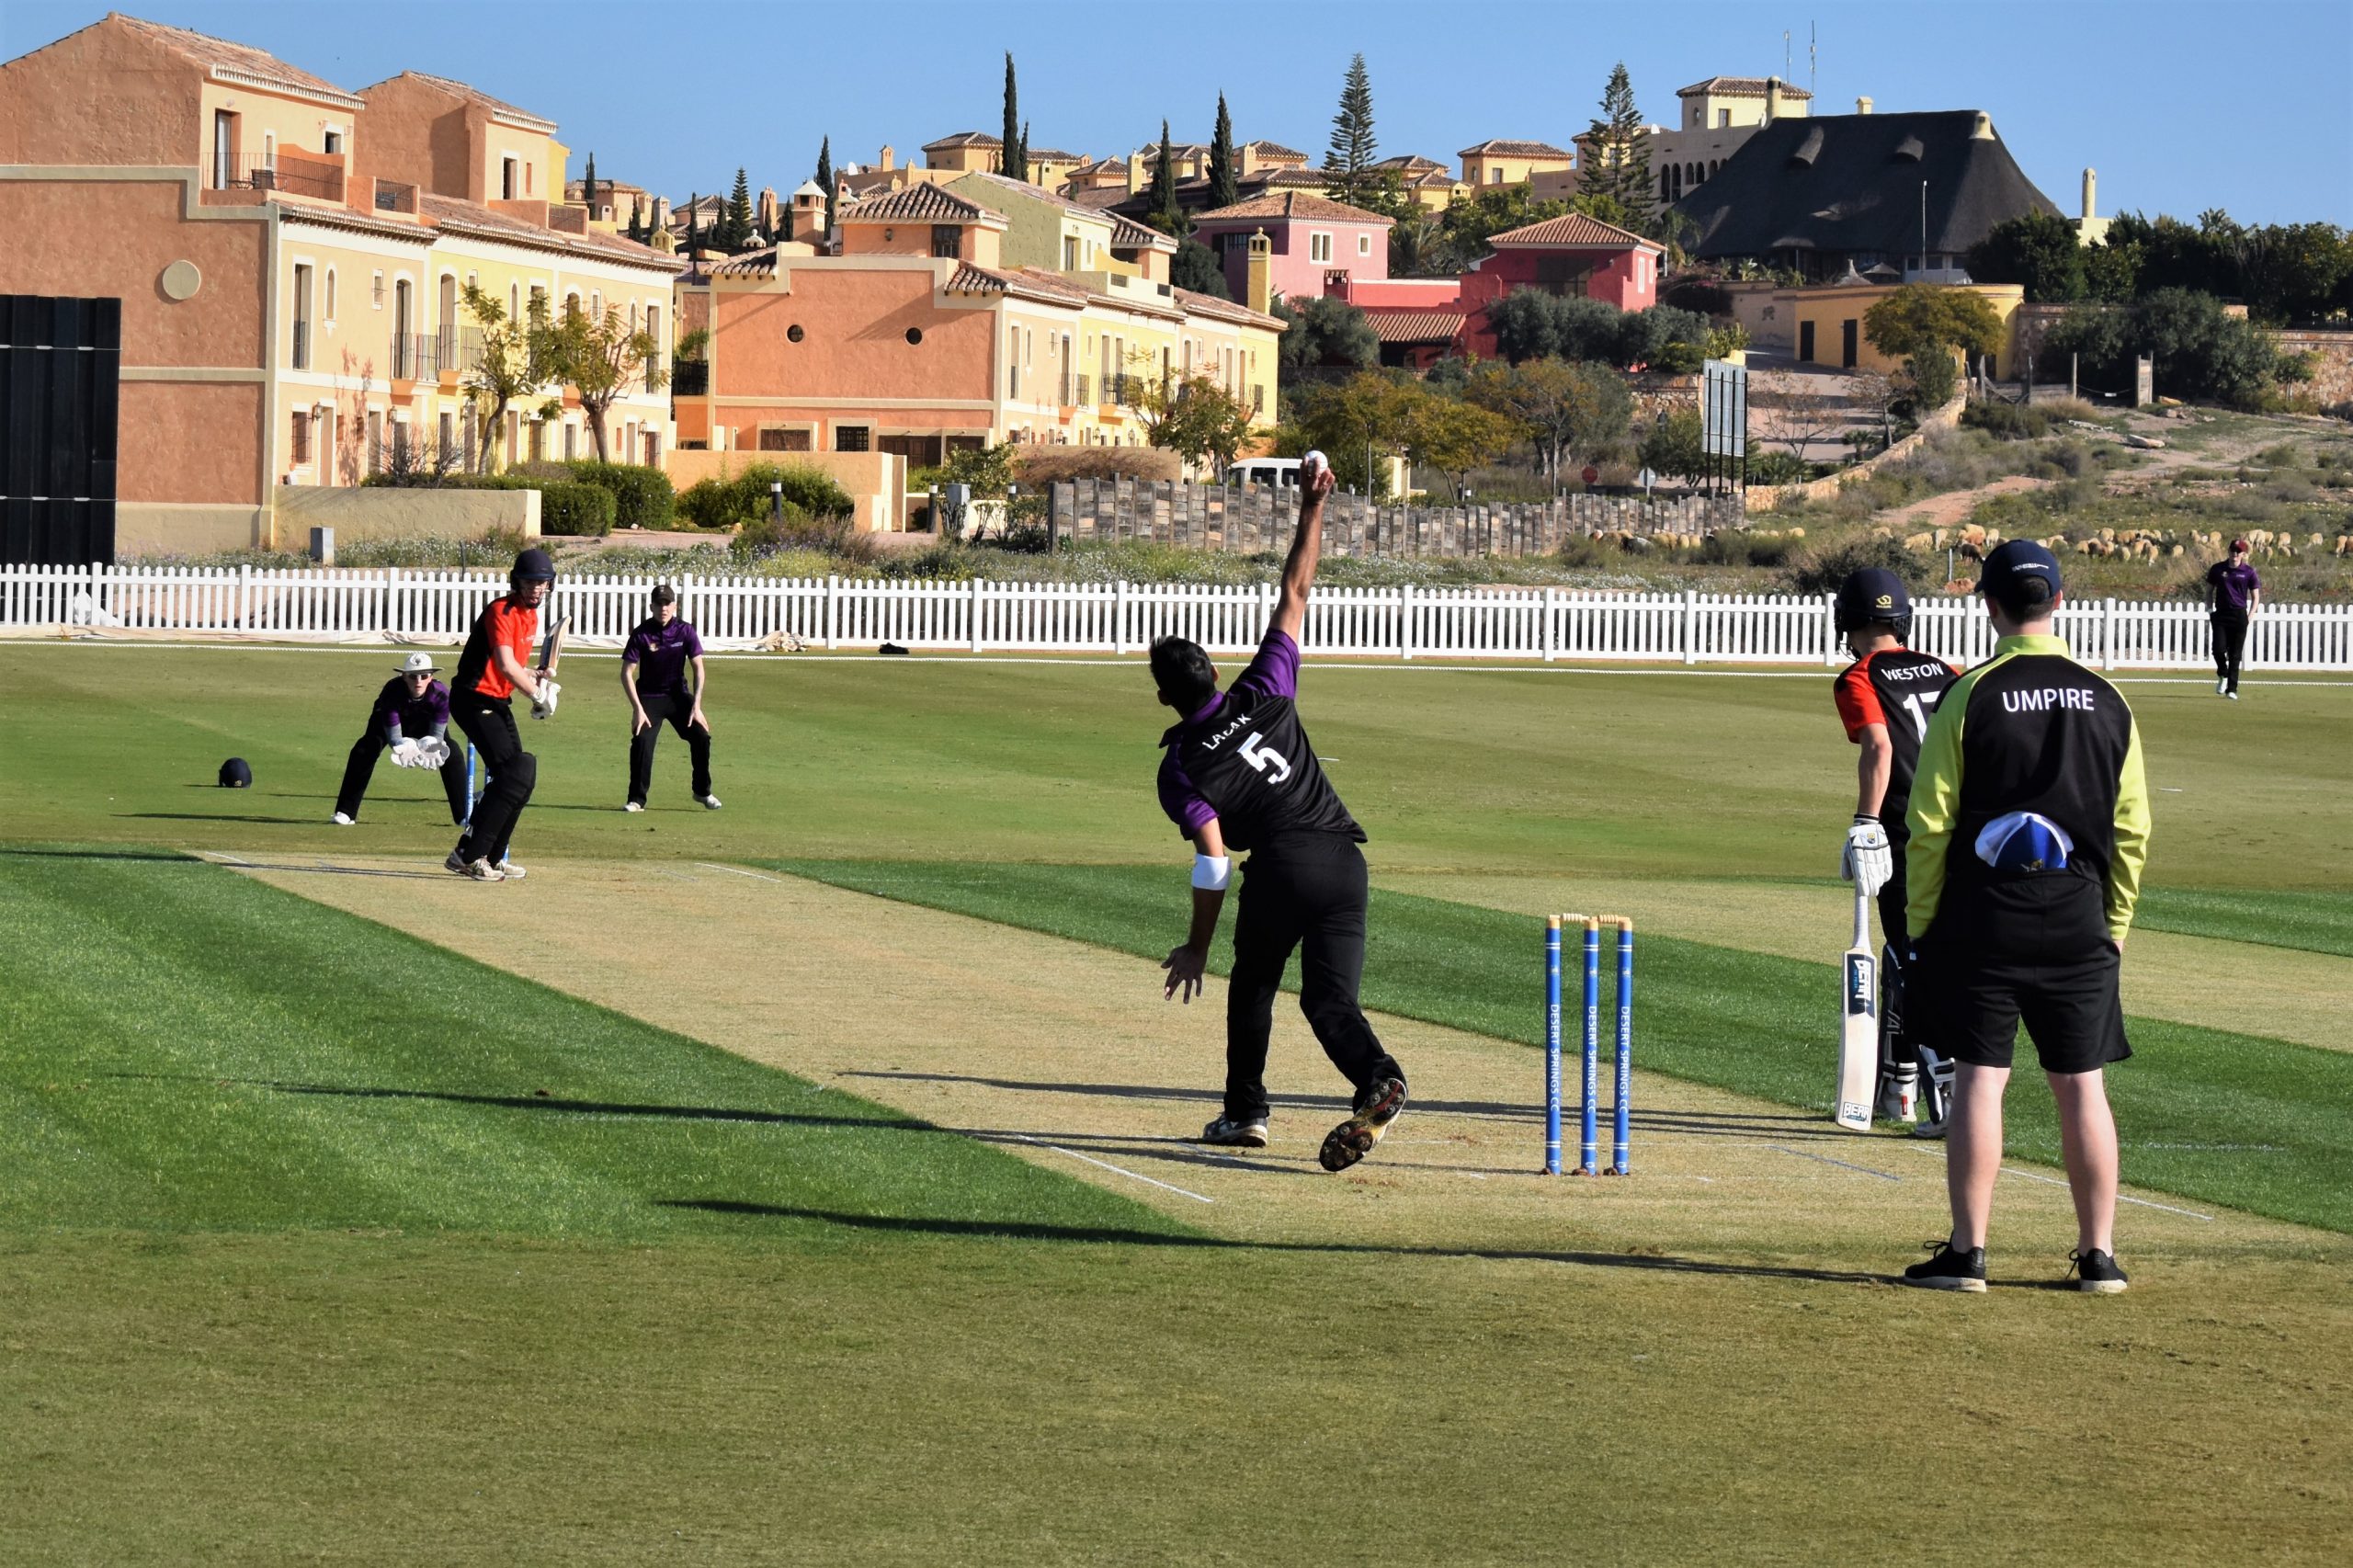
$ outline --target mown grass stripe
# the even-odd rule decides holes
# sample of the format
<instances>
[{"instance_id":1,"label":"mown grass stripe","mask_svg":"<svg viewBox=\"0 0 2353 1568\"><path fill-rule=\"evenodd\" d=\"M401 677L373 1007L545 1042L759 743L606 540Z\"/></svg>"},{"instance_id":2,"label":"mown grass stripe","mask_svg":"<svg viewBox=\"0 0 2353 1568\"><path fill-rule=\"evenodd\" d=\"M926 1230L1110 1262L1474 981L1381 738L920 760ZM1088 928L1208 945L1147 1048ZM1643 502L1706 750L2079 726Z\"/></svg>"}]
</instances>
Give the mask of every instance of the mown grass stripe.
<instances>
[{"instance_id":1,"label":"mown grass stripe","mask_svg":"<svg viewBox=\"0 0 2353 1568\"><path fill-rule=\"evenodd\" d=\"M2113 1098L2130 1142L2127 1175L2133 1184L2328 1229L2353 1233L2353 1128L2342 1108L2353 1102L2353 1055L2162 1020L2131 1020L2136 1058L2110 1074ZM1641 932L1637 1065L1677 1077L1826 1112L1835 1059L1833 966L1684 940L1649 928ZM1182 937L1187 897L1181 873L1164 866L1074 866L769 858L750 863L851 889L1159 960ZM1540 1044L1540 924L1532 916L1375 889L1363 996L1370 1008L1532 1045ZM2056 1164L2060 1156L2052 1104L2028 1072L2008 1101L2009 1150L2018 1157ZM1230 972L1230 943L1222 940L1211 968Z\"/></svg>"}]
</instances>

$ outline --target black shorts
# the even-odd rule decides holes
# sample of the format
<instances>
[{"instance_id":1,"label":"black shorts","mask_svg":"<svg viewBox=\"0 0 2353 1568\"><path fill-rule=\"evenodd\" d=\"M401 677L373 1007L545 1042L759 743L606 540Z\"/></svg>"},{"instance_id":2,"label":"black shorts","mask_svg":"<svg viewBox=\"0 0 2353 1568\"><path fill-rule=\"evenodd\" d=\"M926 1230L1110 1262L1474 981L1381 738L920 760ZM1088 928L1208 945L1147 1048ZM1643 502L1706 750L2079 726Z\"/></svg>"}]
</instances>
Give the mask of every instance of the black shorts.
<instances>
[{"instance_id":1,"label":"black shorts","mask_svg":"<svg viewBox=\"0 0 2353 1568\"><path fill-rule=\"evenodd\" d=\"M2130 1057L2119 990L2120 956L2106 943L2079 958L1991 959L1924 945L1907 982L1906 1024L1915 1040L1961 1063L2009 1068L2018 1028L2022 1022L2046 1073L2082 1074Z\"/></svg>"}]
</instances>

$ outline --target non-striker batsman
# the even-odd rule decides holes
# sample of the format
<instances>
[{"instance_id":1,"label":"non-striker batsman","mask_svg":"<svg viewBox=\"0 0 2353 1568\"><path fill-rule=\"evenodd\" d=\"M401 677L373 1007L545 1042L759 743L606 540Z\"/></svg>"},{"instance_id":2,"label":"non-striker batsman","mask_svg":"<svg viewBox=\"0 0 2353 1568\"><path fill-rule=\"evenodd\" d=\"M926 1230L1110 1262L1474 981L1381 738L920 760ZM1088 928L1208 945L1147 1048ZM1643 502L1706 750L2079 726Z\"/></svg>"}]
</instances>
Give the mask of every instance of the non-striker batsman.
<instances>
[{"instance_id":1,"label":"non-striker batsman","mask_svg":"<svg viewBox=\"0 0 2353 1568\"><path fill-rule=\"evenodd\" d=\"M1203 1130L1204 1142L1261 1148L1267 1141L1268 1102L1264 1082L1275 1000L1290 955L1302 952L1302 1009L1326 1054L1352 1085L1352 1113L1325 1137L1318 1158L1327 1171L1346 1170L1369 1153L1404 1108L1407 1091L1403 1071L1375 1035L1358 1001L1367 929L1369 872L1359 846L1367 836L1330 785L1298 715L1299 638L1320 552L1324 507L1334 483L1328 463L1313 453L1301 470L1299 518L1271 623L1254 659L1227 691L1218 690L1215 666L1199 644L1174 636L1154 642L1149 658L1160 701L1182 716L1165 734L1157 787L1162 808L1196 848L1190 933L1165 960L1167 996L1198 993L1228 885L1232 850L1250 852L1243 871L1227 1014L1228 1066L1222 1112Z\"/></svg>"}]
</instances>

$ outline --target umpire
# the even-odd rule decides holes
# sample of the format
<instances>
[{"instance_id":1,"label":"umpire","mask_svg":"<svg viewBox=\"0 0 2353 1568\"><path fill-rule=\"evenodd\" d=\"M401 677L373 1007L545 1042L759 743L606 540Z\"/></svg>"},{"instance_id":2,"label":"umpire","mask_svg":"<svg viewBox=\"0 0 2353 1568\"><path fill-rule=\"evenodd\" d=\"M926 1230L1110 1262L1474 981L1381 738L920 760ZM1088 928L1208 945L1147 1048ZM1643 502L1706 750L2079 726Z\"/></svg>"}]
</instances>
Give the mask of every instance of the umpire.
<instances>
[{"instance_id":1,"label":"umpire","mask_svg":"<svg viewBox=\"0 0 2353 1568\"><path fill-rule=\"evenodd\" d=\"M1215 668L1199 644L1171 636L1154 642L1149 658L1160 701L1183 717L1165 733L1157 786L1161 807L1196 848L1189 937L1165 960L1167 996L1198 993L1230 878L1229 849L1250 850L1241 892L1227 1010L1227 1074L1222 1114L1204 1128L1204 1142L1261 1148L1267 1141L1268 1101L1264 1083L1275 999L1291 951L1302 952L1302 1009L1327 1056L1353 1085L1352 1113L1325 1137L1318 1159L1326 1171L1346 1170L1370 1152L1407 1103L1404 1074L1373 1032L1358 1002L1367 930L1369 872L1359 846L1367 837L1329 784L1297 714L1298 641L1320 552L1324 506L1334 483L1328 462L1313 453L1301 470L1299 519L1270 626L1254 659L1227 692L1217 690Z\"/></svg>"},{"instance_id":2,"label":"umpire","mask_svg":"<svg viewBox=\"0 0 2353 1568\"><path fill-rule=\"evenodd\" d=\"M448 869L481 882L521 879L524 871L506 858L514 828L536 785L536 756L522 749L512 710L512 698L517 690L531 700L535 716L546 718L556 710L559 685L530 665L542 606L556 576L551 557L539 548L521 551L511 571L509 591L487 605L474 622L461 654L450 697L451 717L475 746L490 780L471 825L445 861Z\"/></svg>"},{"instance_id":3,"label":"umpire","mask_svg":"<svg viewBox=\"0 0 2353 1568\"><path fill-rule=\"evenodd\" d=\"M722 803L713 792L710 767L711 734L702 704L708 687L704 650L693 627L676 615L676 591L662 583L651 591L652 614L631 631L621 656L620 682L632 714L628 791L624 811L642 812L650 791L654 757L663 724L667 722L689 745L693 798L708 810L718 811ZM695 677L691 691L684 682L689 663Z\"/></svg>"},{"instance_id":4,"label":"umpire","mask_svg":"<svg viewBox=\"0 0 2353 1568\"><path fill-rule=\"evenodd\" d=\"M2003 1149L2002 1104L2021 1020L2057 1100L2063 1152L2079 1227L2073 1270L2078 1290L2112 1293L2127 1288L2111 1239L2119 1176L2118 1140L2103 1082L2106 1064L2130 1057L2118 990L2121 954L2136 903L2151 824L2141 744L2132 713L2114 686L2074 660L2052 626L2063 593L2057 559L2033 541L2008 540L1986 556L1980 588L1998 640L1993 657L1952 683L1927 729L1908 811L1909 925L1915 934L1914 1017L1927 1044L1959 1063L1946 1142L1951 1230L1928 1259L1904 1271L1907 1285L1983 1292L1986 1233Z\"/></svg>"},{"instance_id":5,"label":"umpire","mask_svg":"<svg viewBox=\"0 0 2353 1568\"><path fill-rule=\"evenodd\" d=\"M434 677L438 673L428 653L410 653L376 695L363 735L351 747L332 821L338 825L353 825L380 756L389 747L398 766L437 766L455 825L463 825L467 816L467 785L464 764L445 740L450 718L449 688Z\"/></svg>"}]
</instances>

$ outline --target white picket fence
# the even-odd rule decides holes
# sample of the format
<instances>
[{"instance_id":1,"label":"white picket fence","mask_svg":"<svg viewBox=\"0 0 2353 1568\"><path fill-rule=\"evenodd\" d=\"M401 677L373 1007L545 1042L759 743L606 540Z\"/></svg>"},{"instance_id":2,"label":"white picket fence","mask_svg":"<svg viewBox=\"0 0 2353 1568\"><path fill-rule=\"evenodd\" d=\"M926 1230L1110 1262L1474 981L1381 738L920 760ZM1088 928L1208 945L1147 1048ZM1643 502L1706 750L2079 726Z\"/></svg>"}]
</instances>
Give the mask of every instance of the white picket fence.
<instances>
[{"instance_id":1,"label":"white picket fence","mask_svg":"<svg viewBox=\"0 0 2353 1568\"><path fill-rule=\"evenodd\" d=\"M1182 634L1223 655L1253 648L1275 600L1275 587L1125 584L955 583L687 576L676 581L684 613L714 649L748 649L782 635L812 646L1135 653L1161 635ZM1311 604L1304 643L1323 656L1836 665L1844 662L1827 597L1602 592L1560 588L1318 588ZM0 566L0 629L88 626L291 641L459 642L504 577L483 571ZM2207 615L2195 603L2102 600L2065 603L2058 626L2081 659L2103 668L2193 668L2209 664ZM2353 605L2273 605L2255 617L2246 652L2248 665L2287 671L2353 671ZM580 647L617 646L644 615L652 577L571 574L560 581L556 602ZM1965 665L1987 656L1994 635L1972 600L1933 598L1917 606L1913 644Z\"/></svg>"}]
</instances>

